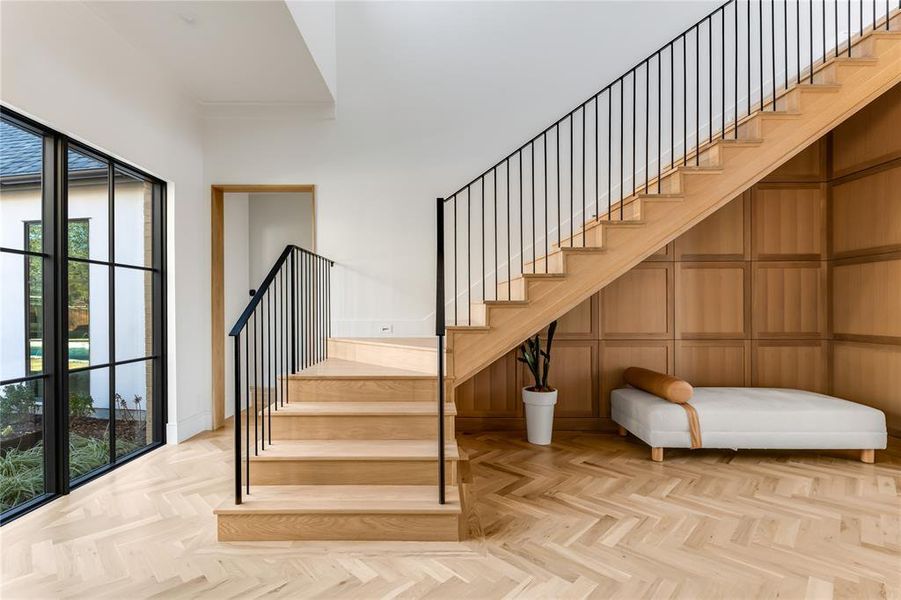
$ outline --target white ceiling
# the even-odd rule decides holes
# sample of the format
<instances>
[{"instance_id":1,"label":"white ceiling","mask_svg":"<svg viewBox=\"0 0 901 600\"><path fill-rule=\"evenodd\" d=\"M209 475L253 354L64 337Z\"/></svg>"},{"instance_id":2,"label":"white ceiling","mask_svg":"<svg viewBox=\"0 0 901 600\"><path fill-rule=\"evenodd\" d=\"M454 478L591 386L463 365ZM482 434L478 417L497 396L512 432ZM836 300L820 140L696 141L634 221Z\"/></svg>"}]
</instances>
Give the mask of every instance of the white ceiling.
<instances>
[{"instance_id":1,"label":"white ceiling","mask_svg":"<svg viewBox=\"0 0 901 600\"><path fill-rule=\"evenodd\" d=\"M86 3L113 26L121 35L165 64L181 82L186 93L201 103L330 103L333 99L284 1L136 1L90 1Z\"/></svg>"}]
</instances>

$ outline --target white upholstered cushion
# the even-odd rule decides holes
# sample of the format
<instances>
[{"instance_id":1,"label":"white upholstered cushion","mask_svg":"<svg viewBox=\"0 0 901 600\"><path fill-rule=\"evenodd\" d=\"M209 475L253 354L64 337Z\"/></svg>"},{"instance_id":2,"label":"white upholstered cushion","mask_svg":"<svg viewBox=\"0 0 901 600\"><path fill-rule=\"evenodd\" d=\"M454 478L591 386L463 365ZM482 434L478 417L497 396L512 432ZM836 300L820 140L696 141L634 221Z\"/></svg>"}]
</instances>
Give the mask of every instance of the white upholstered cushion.
<instances>
[{"instance_id":1,"label":"white upholstered cushion","mask_svg":"<svg viewBox=\"0 0 901 600\"><path fill-rule=\"evenodd\" d=\"M800 390L769 388L696 388L690 403L696 408L699 418L704 448L813 449L882 449L886 447L886 427L884 413L879 410L835 397ZM613 420L653 447L689 448L690 444L688 424L684 408L637 389L624 388L615 390L611 394Z\"/></svg>"}]
</instances>

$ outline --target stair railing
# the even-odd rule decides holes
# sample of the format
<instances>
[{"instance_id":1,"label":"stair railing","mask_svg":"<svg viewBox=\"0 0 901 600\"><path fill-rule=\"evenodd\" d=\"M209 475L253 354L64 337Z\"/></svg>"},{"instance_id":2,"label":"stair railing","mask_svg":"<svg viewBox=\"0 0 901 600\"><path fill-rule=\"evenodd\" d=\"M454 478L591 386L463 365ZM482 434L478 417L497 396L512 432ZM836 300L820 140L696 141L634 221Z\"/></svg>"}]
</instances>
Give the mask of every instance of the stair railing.
<instances>
[{"instance_id":1,"label":"stair railing","mask_svg":"<svg viewBox=\"0 0 901 600\"><path fill-rule=\"evenodd\" d=\"M251 456L256 456L272 442L272 412L285 407L289 397L288 376L327 358L327 341L330 335L331 275L333 261L295 245L287 245L258 288L252 291L252 298L229 333L233 340L234 364L235 482L235 504L242 504L243 493L250 494Z\"/></svg>"},{"instance_id":2,"label":"stair railing","mask_svg":"<svg viewBox=\"0 0 901 600\"><path fill-rule=\"evenodd\" d=\"M586 246L585 225L593 221L630 219L639 194L666 192L662 184L667 174L685 166L701 167L702 152L718 140L738 138L740 125L760 111L785 110L785 94L800 83L813 83L815 73L829 60L842 54L850 56L854 45L866 32L888 27L892 9L887 0L732 0L728 1L450 195L441 204L439 282L447 272L447 295L440 290L435 313L446 305L452 325L473 325L472 302L511 299L512 281L525 273L548 273L548 257L556 248Z\"/></svg>"}]
</instances>

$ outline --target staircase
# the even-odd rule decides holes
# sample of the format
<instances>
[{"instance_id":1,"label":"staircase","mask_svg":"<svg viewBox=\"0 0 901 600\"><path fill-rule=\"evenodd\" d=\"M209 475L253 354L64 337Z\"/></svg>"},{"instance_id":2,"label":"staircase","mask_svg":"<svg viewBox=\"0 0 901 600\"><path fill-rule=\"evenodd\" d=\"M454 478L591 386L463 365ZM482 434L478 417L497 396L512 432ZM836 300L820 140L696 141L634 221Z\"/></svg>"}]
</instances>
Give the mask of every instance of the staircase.
<instances>
[{"instance_id":1,"label":"staircase","mask_svg":"<svg viewBox=\"0 0 901 600\"><path fill-rule=\"evenodd\" d=\"M287 402L271 415L271 443L249 460L250 492L239 505L228 502L216 510L220 541L284 540L414 540L451 541L459 539L462 513L456 478L458 451L454 436L454 406L450 402L445 411L445 471L447 475L446 503L437 503L438 464L436 446L437 431L434 339L328 339L328 358L287 377Z\"/></svg>"},{"instance_id":2,"label":"staircase","mask_svg":"<svg viewBox=\"0 0 901 600\"><path fill-rule=\"evenodd\" d=\"M442 295L455 318L446 329L447 347L455 358L448 362L447 374L459 385L533 335L755 184L864 106L901 81L901 35L897 10L892 17L891 30L878 29L864 34L839 56L829 56L798 82L760 101L765 110L755 110L685 155L684 164L677 158L674 167L637 185L640 190L604 207L571 232L556 230L560 240L549 242L546 254L538 243L518 274L497 270L480 284L477 278L462 281L470 295L482 296L462 311L452 305L467 301L460 294ZM461 251L445 241L446 271L457 274ZM443 203L456 215L460 191ZM538 233L539 239L556 237L551 229ZM503 167L495 167L494 177L504 178ZM527 239L521 253L529 251ZM442 214L445 225L451 218Z\"/></svg>"},{"instance_id":3,"label":"staircase","mask_svg":"<svg viewBox=\"0 0 901 600\"><path fill-rule=\"evenodd\" d=\"M833 41L823 33L821 59L811 40L808 60L802 61L800 38L791 38L790 23L820 31L814 4L796 4L794 22L785 15L779 33L785 35L784 74L776 69L776 26L767 33L760 18L761 47L752 47L750 3L727 3L461 189L438 202L436 339L335 339L329 332L331 262L294 246L286 248L233 330L235 365L235 498L217 508L219 540L459 540L464 519L457 477L458 451L454 436L454 388L759 181L845 119L901 81L901 36L896 9L877 14L874 2L871 22L841 40L837 11ZM693 106L685 82L680 89L652 78L679 60L684 70L695 60ZM747 25L748 35L732 37L736 69L729 77L726 36L733 19L736 33ZM783 18L767 3L771 25ZM627 125L631 125L632 146L623 146ZM672 102L677 90L684 96L678 112ZM738 59L748 57L748 68L742 72ZM765 49L764 34L772 33L773 42ZM797 56L790 62L789 48L797 46ZM772 58L771 78L762 74ZM758 66L749 58L760 49ZM626 98L633 104L626 120ZM709 120L701 122L702 105ZM627 186L626 163L632 174Z\"/></svg>"}]
</instances>

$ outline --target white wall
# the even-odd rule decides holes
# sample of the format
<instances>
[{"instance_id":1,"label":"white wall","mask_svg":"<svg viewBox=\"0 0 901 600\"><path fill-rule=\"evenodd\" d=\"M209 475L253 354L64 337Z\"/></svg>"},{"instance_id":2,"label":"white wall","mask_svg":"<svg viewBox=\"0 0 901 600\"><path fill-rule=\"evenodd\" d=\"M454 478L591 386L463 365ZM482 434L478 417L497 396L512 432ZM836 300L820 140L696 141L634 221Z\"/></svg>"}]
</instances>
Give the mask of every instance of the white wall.
<instances>
[{"instance_id":1,"label":"white wall","mask_svg":"<svg viewBox=\"0 0 901 600\"><path fill-rule=\"evenodd\" d=\"M717 6L717 2L578 2L427 2L337 3L338 120L270 108L236 118L205 118L205 176L209 183L313 183L317 185L317 234L320 253L338 262L334 274L333 311L337 335L377 335L381 324L392 324L395 335L429 335L434 301L434 197L450 193Z\"/></svg>"},{"instance_id":2,"label":"white wall","mask_svg":"<svg viewBox=\"0 0 901 600\"><path fill-rule=\"evenodd\" d=\"M330 92L333 99L337 99L337 66L336 43L336 2L332 0L313 1L309 0L286 0L286 4L305 43Z\"/></svg>"},{"instance_id":3,"label":"white wall","mask_svg":"<svg viewBox=\"0 0 901 600\"><path fill-rule=\"evenodd\" d=\"M288 243L294 244L306 249L314 250L313 198L311 193L254 193L249 195L249 247L250 251L249 284L250 289L258 287Z\"/></svg>"},{"instance_id":4,"label":"white wall","mask_svg":"<svg viewBox=\"0 0 901 600\"><path fill-rule=\"evenodd\" d=\"M158 64L132 46L128 40L93 13L86 4L70 2L3 2L0 6L0 99L3 103L72 136L142 168L168 181L169 223L169 440L182 440L210 426L209 295L209 192L204 188L201 131L194 103L179 92L176 83Z\"/></svg>"}]
</instances>

